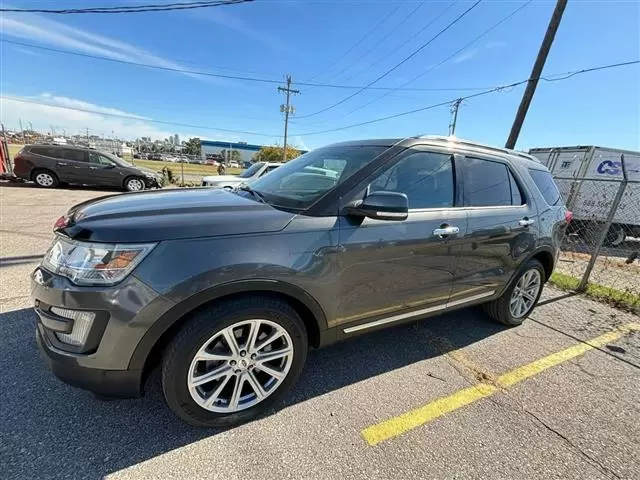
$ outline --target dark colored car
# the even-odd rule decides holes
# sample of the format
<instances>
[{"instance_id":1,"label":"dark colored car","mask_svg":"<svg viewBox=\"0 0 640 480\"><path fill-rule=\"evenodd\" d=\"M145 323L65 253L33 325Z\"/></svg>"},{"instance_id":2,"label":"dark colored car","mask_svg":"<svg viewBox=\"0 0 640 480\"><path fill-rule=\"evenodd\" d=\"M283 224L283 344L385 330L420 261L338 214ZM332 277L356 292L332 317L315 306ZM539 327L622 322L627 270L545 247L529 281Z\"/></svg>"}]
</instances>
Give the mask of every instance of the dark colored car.
<instances>
[{"instance_id":1,"label":"dark colored car","mask_svg":"<svg viewBox=\"0 0 640 480\"><path fill-rule=\"evenodd\" d=\"M45 188L54 188L61 184L83 184L118 188L128 191L137 191L153 187L161 187L163 182L162 174L141 167L137 167L114 155L84 147L53 145L27 145L14 157L14 173L17 177L33 181L39 186Z\"/></svg>"},{"instance_id":2,"label":"dark colored car","mask_svg":"<svg viewBox=\"0 0 640 480\"><path fill-rule=\"evenodd\" d=\"M309 347L321 347L363 333L482 303L491 317L507 325L518 325L530 314L554 268L569 215L547 168L528 155L447 138L421 137L341 143L311 151L254 182L231 191L207 189L174 190L110 196L76 205L56 223L54 243L33 275L33 297L38 318L37 338L44 357L55 374L68 383L108 396L139 396L149 371L160 362L166 402L178 416L196 426L226 426L257 417L295 383L303 368Z\"/></svg>"}]
</instances>

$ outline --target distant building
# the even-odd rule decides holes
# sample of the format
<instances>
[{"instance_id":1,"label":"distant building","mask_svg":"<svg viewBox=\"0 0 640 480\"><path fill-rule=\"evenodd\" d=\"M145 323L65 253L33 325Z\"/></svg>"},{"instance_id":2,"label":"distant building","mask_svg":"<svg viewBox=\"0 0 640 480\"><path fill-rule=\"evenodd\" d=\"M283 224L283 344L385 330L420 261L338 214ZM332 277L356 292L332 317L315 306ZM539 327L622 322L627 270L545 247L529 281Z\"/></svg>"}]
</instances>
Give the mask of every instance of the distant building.
<instances>
[{"instance_id":1,"label":"distant building","mask_svg":"<svg viewBox=\"0 0 640 480\"><path fill-rule=\"evenodd\" d=\"M255 145L244 142L227 142L217 141L201 140L202 154L202 158L204 159L208 158L216 160L222 160L225 158L228 160L232 159L228 152L236 150L240 153L240 161L243 162L251 161L255 153L257 153L264 145ZM301 151L302 153L306 153L306 151Z\"/></svg>"},{"instance_id":2,"label":"distant building","mask_svg":"<svg viewBox=\"0 0 640 480\"><path fill-rule=\"evenodd\" d=\"M180 138L178 134L174 134L173 139L173 145L178 146L180 145Z\"/></svg>"}]
</instances>

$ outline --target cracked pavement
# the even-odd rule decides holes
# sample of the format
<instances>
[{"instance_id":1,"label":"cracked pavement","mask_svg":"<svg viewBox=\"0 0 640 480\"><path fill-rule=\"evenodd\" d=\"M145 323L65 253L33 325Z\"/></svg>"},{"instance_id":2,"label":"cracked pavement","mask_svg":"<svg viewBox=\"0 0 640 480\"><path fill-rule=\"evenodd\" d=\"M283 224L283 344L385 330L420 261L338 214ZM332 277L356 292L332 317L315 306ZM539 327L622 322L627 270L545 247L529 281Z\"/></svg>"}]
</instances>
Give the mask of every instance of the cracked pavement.
<instances>
[{"instance_id":1,"label":"cracked pavement","mask_svg":"<svg viewBox=\"0 0 640 480\"><path fill-rule=\"evenodd\" d=\"M0 421L0 460L3 478L218 479L288 478L301 479L386 479L397 478L516 479L637 479L640 472L640 331L630 332L611 343L572 358L527 379L377 445L369 446L361 434L363 429L482 382L493 385L502 374L640 319L578 296L572 296L546 287L541 304L523 326L509 329L490 321L479 309L468 309L375 333L311 353L301 380L273 413L252 423L224 431L194 429L178 421L164 405L156 371L142 399L104 402L56 380L40 359L34 340L35 317L31 310L28 276L47 247L52 223L74 203L106 193L87 190L44 191L26 187L1 187L0 316L4 330L0 338Z\"/></svg>"}]
</instances>

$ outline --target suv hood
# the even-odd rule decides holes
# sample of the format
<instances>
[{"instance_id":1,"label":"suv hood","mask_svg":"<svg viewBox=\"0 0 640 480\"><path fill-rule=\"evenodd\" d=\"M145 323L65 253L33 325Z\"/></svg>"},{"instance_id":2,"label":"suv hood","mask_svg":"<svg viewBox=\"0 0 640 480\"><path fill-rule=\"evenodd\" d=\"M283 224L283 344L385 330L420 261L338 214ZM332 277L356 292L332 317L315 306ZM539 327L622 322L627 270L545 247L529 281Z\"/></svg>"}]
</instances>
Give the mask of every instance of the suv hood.
<instances>
[{"instance_id":1,"label":"suv hood","mask_svg":"<svg viewBox=\"0 0 640 480\"><path fill-rule=\"evenodd\" d=\"M56 231L75 239L114 243L134 243L191 238L275 232L282 230L296 215L279 210L241 195L223 190L197 189L176 189L113 195L91 200L72 207L68 212L66 225Z\"/></svg>"}]
</instances>

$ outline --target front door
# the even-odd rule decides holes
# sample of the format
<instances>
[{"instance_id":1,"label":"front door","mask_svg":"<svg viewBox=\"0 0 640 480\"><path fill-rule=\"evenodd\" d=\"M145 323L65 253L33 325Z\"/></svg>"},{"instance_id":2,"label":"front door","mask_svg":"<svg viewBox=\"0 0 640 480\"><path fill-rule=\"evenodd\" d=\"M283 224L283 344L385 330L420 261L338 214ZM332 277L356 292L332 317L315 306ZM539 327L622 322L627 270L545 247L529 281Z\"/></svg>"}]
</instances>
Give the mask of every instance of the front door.
<instances>
[{"instance_id":1,"label":"front door","mask_svg":"<svg viewBox=\"0 0 640 480\"><path fill-rule=\"evenodd\" d=\"M96 151L89 151L89 168L91 183L104 186L121 187L124 179L121 169L115 162L106 156Z\"/></svg>"},{"instance_id":2,"label":"front door","mask_svg":"<svg viewBox=\"0 0 640 480\"><path fill-rule=\"evenodd\" d=\"M390 323L444 308L451 293L460 239L467 233L466 211L455 206L455 181L453 157L450 153L429 151L414 147L400 156L365 183L368 191L393 191L405 193L409 200L409 215L405 221L388 221L343 217L339 218L339 260L338 265L340 292L336 307L337 317L333 326L344 325L347 332Z\"/></svg>"},{"instance_id":3,"label":"front door","mask_svg":"<svg viewBox=\"0 0 640 480\"><path fill-rule=\"evenodd\" d=\"M489 297L501 290L513 275L518 266L534 249L537 227L537 208L531 199L527 198L519 185L518 174L506 163L500 159L477 156L467 156L459 160L460 169L462 174L463 203L468 213L468 230L464 236L452 295L452 302L457 299Z\"/></svg>"}]
</instances>

